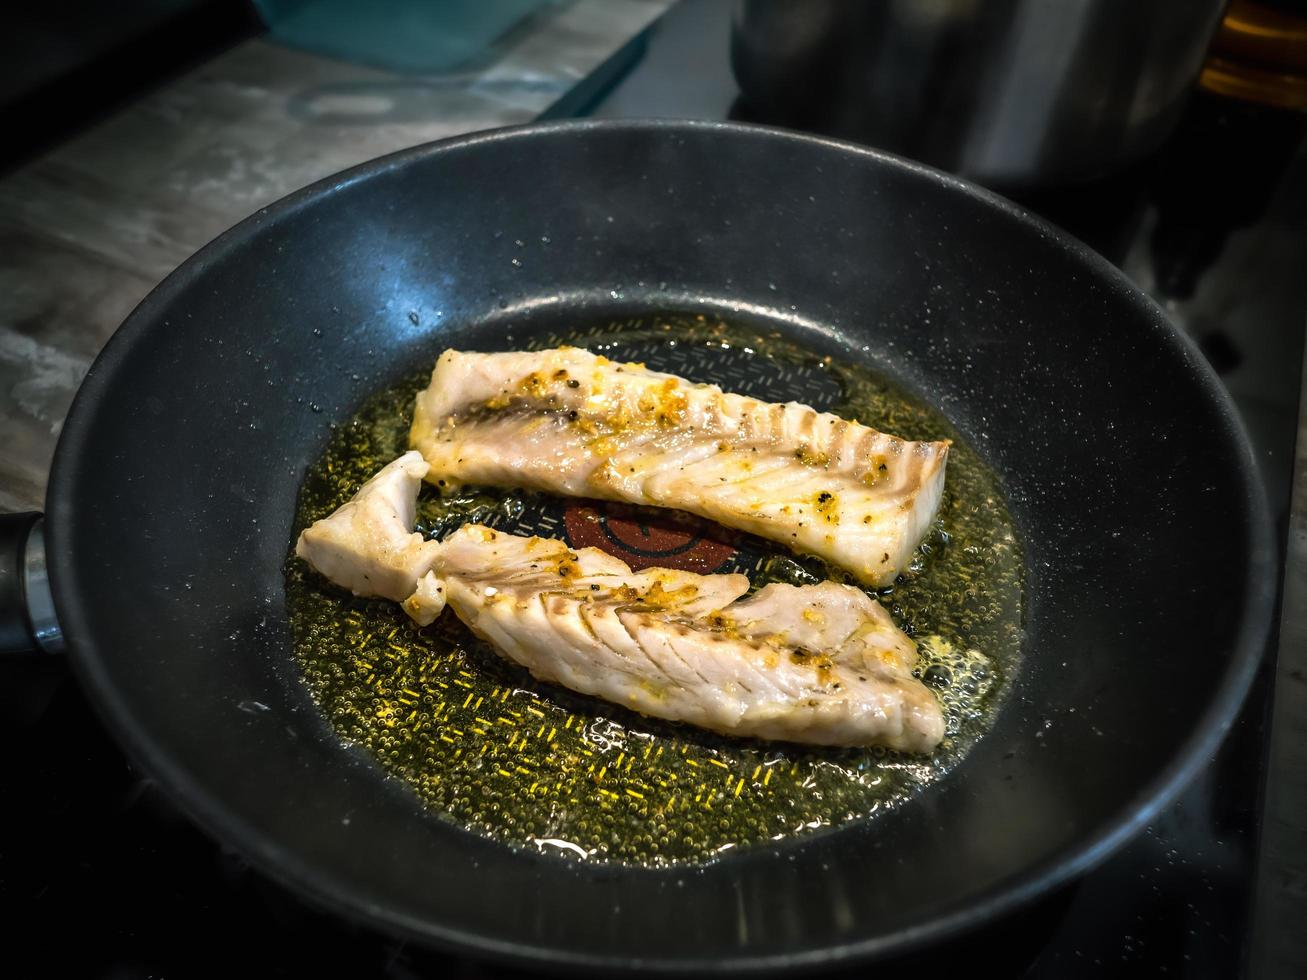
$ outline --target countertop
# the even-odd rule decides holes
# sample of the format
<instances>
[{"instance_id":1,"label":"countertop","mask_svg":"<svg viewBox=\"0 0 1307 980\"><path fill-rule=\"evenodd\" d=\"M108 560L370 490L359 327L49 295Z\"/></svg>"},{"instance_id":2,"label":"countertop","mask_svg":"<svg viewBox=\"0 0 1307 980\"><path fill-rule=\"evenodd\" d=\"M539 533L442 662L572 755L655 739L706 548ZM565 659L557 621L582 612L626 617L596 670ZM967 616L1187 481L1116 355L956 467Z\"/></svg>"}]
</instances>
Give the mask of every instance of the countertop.
<instances>
[{"instance_id":1,"label":"countertop","mask_svg":"<svg viewBox=\"0 0 1307 980\"><path fill-rule=\"evenodd\" d=\"M409 146L470 131L531 121L664 10L671 0L571 0L547 5L496 44L475 69L432 75L401 75L299 51L259 38L245 41L177 79L166 82L123 109L0 178L0 511L40 510L59 429L78 385L102 345L147 292L194 251L246 216L300 187L355 164Z\"/></svg>"},{"instance_id":2,"label":"countertop","mask_svg":"<svg viewBox=\"0 0 1307 980\"><path fill-rule=\"evenodd\" d=\"M1299 420L1283 582L1282 612L1270 741L1267 754L1268 777L1264 802L1259 871L1255 899L1257 911L1251 945L1249 977L1307 977L1307 940L1302 931L1307 910L1307 396L1299 402Z\"/></svg>"}]
</instances>

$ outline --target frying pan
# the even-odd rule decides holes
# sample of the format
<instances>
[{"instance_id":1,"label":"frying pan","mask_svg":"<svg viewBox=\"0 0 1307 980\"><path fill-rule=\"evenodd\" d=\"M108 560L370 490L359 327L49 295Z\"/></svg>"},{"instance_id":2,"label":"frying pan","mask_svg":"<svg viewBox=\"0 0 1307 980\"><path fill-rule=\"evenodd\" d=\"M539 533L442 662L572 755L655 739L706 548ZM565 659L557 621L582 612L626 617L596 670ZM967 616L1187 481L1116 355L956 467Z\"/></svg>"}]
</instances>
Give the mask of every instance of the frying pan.
<instances>
[{"instance_id":1,"label":"frying pan","mask_svg":"<svg viewBox=\"0 0 1307 980\"><path fill-rule=\"evenodd\" d=\"M1212 752L1239 705L1263 646L1273 592L1271 532L1246 438L1214 374L1158 309L1098 256L1002 199L938 172L862 148L770 129L715 123L590 121L496 131L414 148L327 179L256 214L189 259L142 303L104 349L77 396L57 449L48 496L44 546L55 610L80 681L116 736L204 828L307 897L406 937L530 966L740 971L846 962L910 950L987 922L1074 878L1142 827ZM1027 575L1022 669L993 729L955 771L896 809L831 833L733 852L711 864L648 870L589 864L511 849L444 823L329 730L298 679L289 650L282 573L300 480L331 434L369 392L431 362L443 348L510 349L527 333L640 312L708 311L778 330L816 352L868 364L939 407L1001 476L1024 547Z\"/></svg>"}]
</instances>

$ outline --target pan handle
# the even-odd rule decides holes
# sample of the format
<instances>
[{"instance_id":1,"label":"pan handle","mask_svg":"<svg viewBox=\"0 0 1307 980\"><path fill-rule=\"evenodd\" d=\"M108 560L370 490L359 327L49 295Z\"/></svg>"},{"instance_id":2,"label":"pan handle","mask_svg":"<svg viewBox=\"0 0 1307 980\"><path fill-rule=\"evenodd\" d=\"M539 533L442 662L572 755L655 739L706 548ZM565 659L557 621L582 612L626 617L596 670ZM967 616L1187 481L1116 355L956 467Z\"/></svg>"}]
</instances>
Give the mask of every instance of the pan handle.
<instances>
[{"instance_id":1,"label":"pan handle","mask_svg":"<svg viewBox=\"0 0 1307 980\"><path fill-rule=\"evenodd\" d=\"M0 653L61 653L64 648L62 633L55 615L45 559L44 518L38 511L14 514L0 514Z\"/></svg>"}]
</instances>

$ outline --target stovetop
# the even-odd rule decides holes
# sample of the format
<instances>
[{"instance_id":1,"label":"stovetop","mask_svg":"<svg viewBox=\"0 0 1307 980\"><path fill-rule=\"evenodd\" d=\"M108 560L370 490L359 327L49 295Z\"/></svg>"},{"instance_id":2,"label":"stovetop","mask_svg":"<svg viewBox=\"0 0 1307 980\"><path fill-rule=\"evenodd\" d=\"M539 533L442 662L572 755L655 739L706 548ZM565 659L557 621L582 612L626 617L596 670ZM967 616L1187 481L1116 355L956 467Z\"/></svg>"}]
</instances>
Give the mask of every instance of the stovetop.
<instances>
[{"instance_id":1,"label":"stovetop","mask_svg":"<svg viewBox=\"0 0 1307 980\"><path fill-rule=\"evenodd\" d=\"M0 659L0 754L7 791L0 806L0 902L9 948L0 954L0 971L11 976L179 977L248 975L290 977L314 975L499 977L512 972L422 950L307 907L199 832L115 748L61 662ZM1130 173L1100 185L1033 197L1022 202L1088 241L1152 294L1199 343L1235 399L1253 441L1283 537L1288 515L1307 289L1300 267L1307 220L1307 159L1303 152L1303 118L1201 95L1166 148ZM908 964L939 968L984 962L1002 975L1035 977L1142 976L1230 977L1243 972L1249 945L1274 657L1270 655L1222 749L1194 782L1145 832L1077 884L1006 923ZM620 51L546 115L751 118L730 77L726 44L728 4L687 0Z\"/></svg>"}]
</instances>

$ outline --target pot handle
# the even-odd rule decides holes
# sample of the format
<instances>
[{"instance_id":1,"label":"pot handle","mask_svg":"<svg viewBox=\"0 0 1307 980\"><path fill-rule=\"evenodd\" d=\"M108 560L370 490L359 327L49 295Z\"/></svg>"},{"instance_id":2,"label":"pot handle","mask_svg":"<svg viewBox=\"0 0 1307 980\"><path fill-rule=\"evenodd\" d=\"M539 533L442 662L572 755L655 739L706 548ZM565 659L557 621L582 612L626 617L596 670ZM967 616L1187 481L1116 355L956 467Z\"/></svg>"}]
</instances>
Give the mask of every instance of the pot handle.
<instances>
[{"instance_id":1,"label":"pot handle","mask_svg":"<svg viewBox=\"0 0 1307 980\"><path fill-rule=\"evenodd\" d=\"M64 648L62 633L55 615L45 559L44 518L38 511L14 514L0 514L0 653L61 653Z\"/></svg>"}]
</instances>

